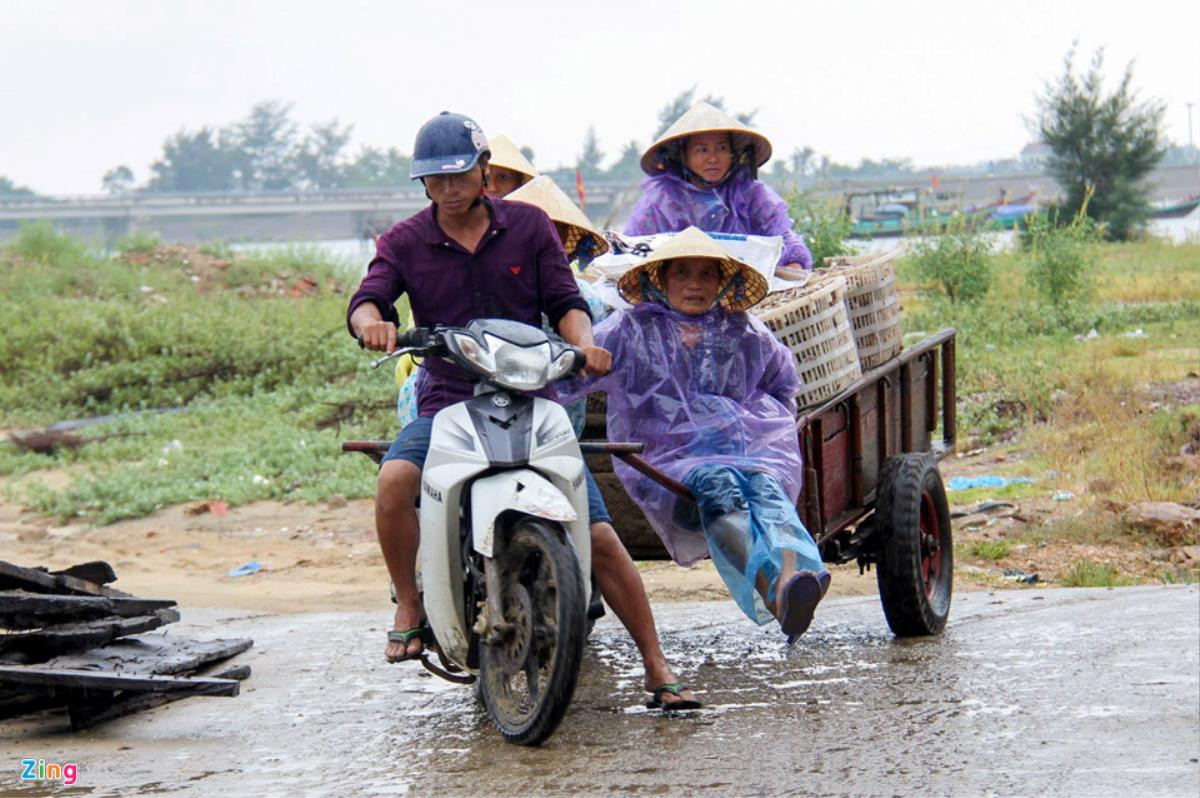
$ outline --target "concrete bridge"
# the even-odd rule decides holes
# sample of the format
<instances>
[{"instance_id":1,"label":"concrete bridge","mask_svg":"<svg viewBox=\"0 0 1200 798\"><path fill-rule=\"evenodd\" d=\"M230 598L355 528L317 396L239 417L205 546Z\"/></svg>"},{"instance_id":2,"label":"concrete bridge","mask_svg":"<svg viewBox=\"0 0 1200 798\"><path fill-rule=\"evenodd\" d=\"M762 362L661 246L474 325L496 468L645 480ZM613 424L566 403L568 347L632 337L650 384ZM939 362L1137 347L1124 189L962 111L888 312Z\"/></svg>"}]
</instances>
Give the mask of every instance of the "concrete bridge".
<instances>
[{"instance_id":1,"label":"concrete bridge","mask_svg":"<svg viewBox=\"0 0 1200 798\"><path fill-rule=\"evenodd\" d=\"M0 201L0 241L12 236L22 223L44 220L85 239L110 242L132 231L153 231L167 240L194 243L209 240L309 240L362 238L384 231L397 221L409 216L429 204L422 187L312 192L133 194L122 196L91 196L23 198ZM618 203L632 203L636 198L637 185L594 184L586 187L589 215L599 223L607 223L610 212Z\"/></svg>"},{"instance_id":2,"label":"concrete bridge","mask_svg":"<svg viewBox=\"0 0 1200 798\"><path fill-rule=\"evenodd\" d=\"M132 231L152 231L166 240L195 243L214 240L237 241L293 241L366 238L419 211L428 201L419 185L392 188L311 192L140 194L117 196L44 197L0 200L0 241L12 236L23 222L47 220L64 230L88 240L109 243ZM1017 198L1033 191L1040 202L1055 198L1061 192L1053 179L1040 173L1014 175L941 177L941 191L963 205L984 205L1004 195ZM640 193L636 182L596 182L586 184L587 214L601 227L620 227ZM1194 166L1157 169L1149 178L1152 199L1167 202L1200 194L1200 174ZM838 199L847 193L896 186L928 185L929 180L910 177L828 182L803 181L797 186L775 186L783 192L793 187ZM573 183L561 185L570 196L575 196Z\"/></svg>"}]
</instances>

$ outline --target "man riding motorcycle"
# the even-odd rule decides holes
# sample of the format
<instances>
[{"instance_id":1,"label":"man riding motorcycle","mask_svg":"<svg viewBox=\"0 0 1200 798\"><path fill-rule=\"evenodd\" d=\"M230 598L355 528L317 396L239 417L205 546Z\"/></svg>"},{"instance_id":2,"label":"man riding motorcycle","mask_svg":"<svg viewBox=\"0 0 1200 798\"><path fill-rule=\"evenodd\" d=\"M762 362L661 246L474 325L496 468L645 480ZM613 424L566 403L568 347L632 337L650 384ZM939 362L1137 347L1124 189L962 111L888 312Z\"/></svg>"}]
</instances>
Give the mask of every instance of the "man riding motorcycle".
<instances>
[{"instance_id":1,"label":"man riding motorcycle","mask_svg":"<svg viewBox=\"0 0 1200 798\"><path fill-rule=\"evenodd\" d=\"M594 344L588 307L579 293L554 226L543 211L524 203L486 197L488 143L480 127L467 116L444 112L423 124L415 141L410 177L422 181L432 204L381 236L366 276L350 302L347 316L349 331L369 349L391 352L395 349L398 317L393 303L404 293L421 324L464 326L475 318L506 318L540 327L543 312L562 338L584 351L587 373L601 375L611 368L611 354ZM418 420L405 426L384 457L377 480L376 527L383 556L395 588L397 608L385 655L393 663L418 657L422 650L422 609L414 572L419 536L416 507L433 416L444 407L474 395L472 379L448 363L430 357L422 366L428 371L418 393ZM661 650L645 590L632 559L619 541L592 475L587 475L593 568L603 597L630 633L643 658L646 689L665 710L699 707L693 693L675 679Z\"/></svg>"}]
</instances>

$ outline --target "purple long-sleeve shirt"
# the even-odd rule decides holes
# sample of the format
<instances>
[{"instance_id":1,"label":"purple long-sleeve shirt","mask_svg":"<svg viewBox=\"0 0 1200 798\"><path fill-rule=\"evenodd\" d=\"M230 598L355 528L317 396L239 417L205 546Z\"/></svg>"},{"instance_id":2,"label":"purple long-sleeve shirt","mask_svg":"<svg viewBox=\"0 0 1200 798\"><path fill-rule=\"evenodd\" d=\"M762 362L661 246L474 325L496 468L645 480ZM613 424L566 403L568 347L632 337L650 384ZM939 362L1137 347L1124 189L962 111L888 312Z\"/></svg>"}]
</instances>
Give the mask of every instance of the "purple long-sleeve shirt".
<instances>
[{"instance_id":1,"label":"purple long-sleeve shirt","mask_svg":"<svg viewBox=\"0 0 1200 798\"><path fill-rule=\"evenodd\" d=\"M554 327L570 309L588 310L569 267L561 242L548 216L536 206L516 201L489 200L491 225L472 254L442 231L433 205L394 226L377 242L377 252L357 292L352 296L347 313L347 327L354 310L365 301L375 304L385 321L400 322L393 302L407 293L414 316L425 326L441 325L462 326L478 318L506 318L540 327L543 312ZM474 380L450 363L430 357L423 363L428 378L420 382L417 399L420 417L431 417L442 408L473 396Z\"/></svg>"},{"instance_id":2,"label":"purple long-sleeve shirt","mask_svg":"<svg viewBox=\"0 0 1200 798\"><path fill-rule=\"evenodd\" d=\"M623 231L630 235L648 235L665 232L678 232L692 225L705 231L783 237L783 247L779 264L799 263L806 269L812 269L812 256L801 235L794 231L787 203L767 185L753 178L742 169L714 188L698 188L673 171L646 178L642 184L643 193Z\"/></svg>"}]
</instances>

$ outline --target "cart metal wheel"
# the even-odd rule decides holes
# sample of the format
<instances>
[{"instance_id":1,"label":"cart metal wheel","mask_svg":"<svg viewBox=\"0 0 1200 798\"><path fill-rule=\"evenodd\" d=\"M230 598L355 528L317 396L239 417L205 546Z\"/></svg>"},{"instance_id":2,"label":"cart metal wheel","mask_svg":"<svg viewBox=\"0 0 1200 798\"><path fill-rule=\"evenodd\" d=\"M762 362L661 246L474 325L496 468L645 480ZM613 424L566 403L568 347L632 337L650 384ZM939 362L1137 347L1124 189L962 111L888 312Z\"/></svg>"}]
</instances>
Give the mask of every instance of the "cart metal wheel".
<instances>
[{"instance_id":1,"label":"cart metal wheel","mask_svg":"<svg viewBox=\"0 0 1200 798\"><path fill-rule=\"evenodd\" d=\"M950 610L953 575L953 545L949 509L944 487L935 459L925 454L905 454L887 459L881 472L875 512L877 579L882 604L889 626L898 637L937 634L944 628Z\"/></svg>"}]
</instances>

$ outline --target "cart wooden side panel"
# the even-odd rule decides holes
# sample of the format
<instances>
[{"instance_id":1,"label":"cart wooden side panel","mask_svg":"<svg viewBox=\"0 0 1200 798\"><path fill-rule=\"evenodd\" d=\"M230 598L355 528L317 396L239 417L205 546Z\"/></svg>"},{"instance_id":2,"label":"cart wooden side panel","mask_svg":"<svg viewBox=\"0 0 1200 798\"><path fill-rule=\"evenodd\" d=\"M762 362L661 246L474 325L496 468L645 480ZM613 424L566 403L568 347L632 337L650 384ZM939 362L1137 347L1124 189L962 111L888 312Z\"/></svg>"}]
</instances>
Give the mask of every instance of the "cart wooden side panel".
<instances>
[{"instance_id":1,"label":"cart wooden side panel","mask_svg":"<svg viewBox=\"0 0 1200 798\"><path fill-rule=\"evenodd\" d=\"M939 459L953 450L955 433L954 330L948 329L928 338L871 372L834 399L801 415L797 428L807 465L806 479L798 509L804 522L820 544L828 561L843 561L856 555L861 541L845 533L873 511L881 464L898 453L933 452ZM932 436L941 424L943 437L935 442Z\"/></svg>"}]
</instances>

